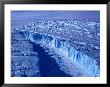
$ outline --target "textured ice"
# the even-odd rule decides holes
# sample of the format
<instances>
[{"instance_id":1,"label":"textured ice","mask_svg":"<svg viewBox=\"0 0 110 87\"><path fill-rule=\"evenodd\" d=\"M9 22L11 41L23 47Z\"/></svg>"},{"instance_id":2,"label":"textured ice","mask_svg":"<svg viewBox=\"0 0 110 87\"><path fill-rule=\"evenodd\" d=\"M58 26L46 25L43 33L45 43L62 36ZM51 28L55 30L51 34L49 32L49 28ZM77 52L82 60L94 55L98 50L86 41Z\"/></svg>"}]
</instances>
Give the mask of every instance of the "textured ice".
<instances>
[{"instance_id":1,"label":"textured ice","mask_svg":"<svg viewBox=\"0 0 110 87\"><path fill-rule=\"evenodd\" d=\"M100 24L95 22L90 22L70 21L47 21L42 20L38 21L36 20L29 24L25 25L22 26L15 29L12 28L12 76L52 76L53 71L54 72L53 76L99 76L100 74L100 55L100 35ZM41 50L45 52L41 54L44 54L51 61L55 60L54 65L58 66L58 68L54 68L50 67L48 73L45 69L47 68L40 68L42 62L39 60L43 59L48 62L46 59L41 57L45 57L40 55L40 52L38 48L43 49ZM43 71L47 72L47 74L42 73ZM51 72L52 70L52 73L49 73ZM57 72L54 71L56 70ZM59 72L61 73L56 73Z\"/></svg>"}]
</instances>

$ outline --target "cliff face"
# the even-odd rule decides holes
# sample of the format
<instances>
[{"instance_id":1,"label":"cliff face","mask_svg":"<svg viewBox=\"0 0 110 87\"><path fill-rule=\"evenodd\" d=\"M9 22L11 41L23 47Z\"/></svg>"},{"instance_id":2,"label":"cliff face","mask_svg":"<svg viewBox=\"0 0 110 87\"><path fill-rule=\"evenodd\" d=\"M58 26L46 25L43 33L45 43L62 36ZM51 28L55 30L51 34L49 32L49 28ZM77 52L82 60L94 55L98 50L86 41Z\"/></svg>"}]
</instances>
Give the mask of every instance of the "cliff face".
<instances>
[{"instance_id":1,"label":"cliff face","mask_svg":"<svg viewBox=\"0 0 110 87\"><path fill-rule=\"evenodd\" d=\"M15 29L12 29L12 76L59 76L99 76L100 74L100 58L99 54L100 50L100 38L99 40L100 31L99 33L100 25L99 23L91 22L85 22L85 23L77 21L35 21L30 24L25 25ZM41 54L40 55L39 49L43 49L41 50L45 52ZM51 67L50 66L52 65L48 65L51 62L53 67ZM45 60L43 66L43 60ZM41 56L42 54L46 56ZM46 67L45 65L47 62L47 65ZM53 74L49 72L54 72ZM48 66L50 68L48 70ZM51 53L53 52L54 54ZM56 67L58 68L53 68ZM46 59L47 57L47 61Z\"/></svg>"}]
</instances>

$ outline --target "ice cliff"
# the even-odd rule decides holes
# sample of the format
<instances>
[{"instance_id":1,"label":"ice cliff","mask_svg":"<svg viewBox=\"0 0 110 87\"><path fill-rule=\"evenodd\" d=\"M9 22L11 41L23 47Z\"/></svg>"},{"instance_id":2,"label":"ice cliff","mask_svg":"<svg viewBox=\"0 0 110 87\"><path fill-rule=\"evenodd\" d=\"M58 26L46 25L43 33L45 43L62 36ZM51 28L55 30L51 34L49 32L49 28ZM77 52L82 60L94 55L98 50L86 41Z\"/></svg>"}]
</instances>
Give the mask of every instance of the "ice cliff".
<instances>
[{"instance_id":1,"label":"ice cliff","mask_svg":"<svg viewBox=\"0 0 110 87\"><path fill-rule=\"evenodd\" d=\"M51 46L54 48L57 48L59 51L67 56L69 57L67 58L69 58L75 63L84 69L88 72L90 76L99 76L100 72L99 68L96 61L88 56L76 50L72 47L70 46L69 41L70 40L66 40L59 37L53 37L45 34L35 33L34 34L30 33L29 38L31 41L36 43L37 44L43 43Z\"/></svg>"}]
</instances>

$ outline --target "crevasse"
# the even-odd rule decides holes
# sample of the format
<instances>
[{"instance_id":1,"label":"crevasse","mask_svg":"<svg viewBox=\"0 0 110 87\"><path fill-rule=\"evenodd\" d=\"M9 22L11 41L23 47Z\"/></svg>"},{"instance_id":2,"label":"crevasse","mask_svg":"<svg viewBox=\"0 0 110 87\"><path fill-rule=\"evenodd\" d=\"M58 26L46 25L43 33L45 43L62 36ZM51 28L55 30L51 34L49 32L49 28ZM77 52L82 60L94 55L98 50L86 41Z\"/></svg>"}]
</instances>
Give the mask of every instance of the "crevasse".
<instances>
[{"instance_id":1,"label":"crevasse","mask_svg":"<svg viewBox=\"0 0 110 87\"><path fill-rule=\"evenodd\" d=\"M65 39L58 37L54 37L46 34L42 34L35 32L37 33L29 33L29 34L28 38L32 41L38 44L38 43L42 43L51 45L52 47L56 48L66 55L67 56L69 56L67 57L71 59L71 60L82 68L86 70L89 75L93 77L96 77L100 75L100 70L98 66L96 61L88 56L76 50L72 47L70 46L69 41L70 40L65 40Z\"/></svg>"}]
</instances>

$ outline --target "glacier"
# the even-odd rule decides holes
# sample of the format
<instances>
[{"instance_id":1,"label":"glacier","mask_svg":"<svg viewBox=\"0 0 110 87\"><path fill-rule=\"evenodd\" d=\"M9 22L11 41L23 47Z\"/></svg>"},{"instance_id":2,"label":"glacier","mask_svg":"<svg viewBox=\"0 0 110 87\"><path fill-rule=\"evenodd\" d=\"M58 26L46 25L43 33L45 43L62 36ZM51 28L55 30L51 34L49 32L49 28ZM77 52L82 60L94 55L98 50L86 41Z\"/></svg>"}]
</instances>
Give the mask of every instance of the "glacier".
<instances>
[{"instance_id":1,"label":"glacier","mask_svg":"<svg viewBox=\"0 0 110 87\"><path fill-rule=\"evenodd\" d=\"M53 21L45 21L47 22L43 21L44 22L40 21L36 21L29 24L25 25L24 25L21 27L14 29L12 29L12 32L20 32L21 35L27 39L34 43L39 44L47 45L49 49L51 47L57 49L62 55L62 53L66 56L68 56L64 58L69 58L72 62L76 64L83 69L90 75L88 76L95 77L100 76L100 70L99 65L95 59L96 58L91 58L91 57L85 54L81 51L77 50L73 45L80 44L84 44L84 45L86 44L75 40L75 44L70 45L71 41L71 38L67 38L70 37L72 36L70 35L66 38L65 39L66 34L70 34L69 33L69 31L64 30L66 25L66 28L70 30L70 32L73 31L73 30L75 31L79 31L74 33L79 33L81 35L80 31L77 30L85 29L86 33L89 34L89 33L94 34L96 35L100 33L99 31L95 32L92 30L96 29L95 27L99 28L99 23L92 22L88 22L84 23L77 21L55 21L57 22ZM95 46L90 43L89 42L89 46L93 47L95 50L99 50L99 47L97 46ZM90 31L92 32L88 32L88 29L82 27L87 27L91 29ZM76 37L73 34L72 38ZM57 32L55 34L51 33L53 32ZM87 36L91 38L93 36ZM97 43L93 43L96 45L97 45ZM64 34L61 36L59 35ZM67 27L69 26L70 28ZM96 39L98 39L97 37ZM61 33L62 32L64 33ZM55 35L56 34L58 35Z\"/></svg>"}]
</instances>

